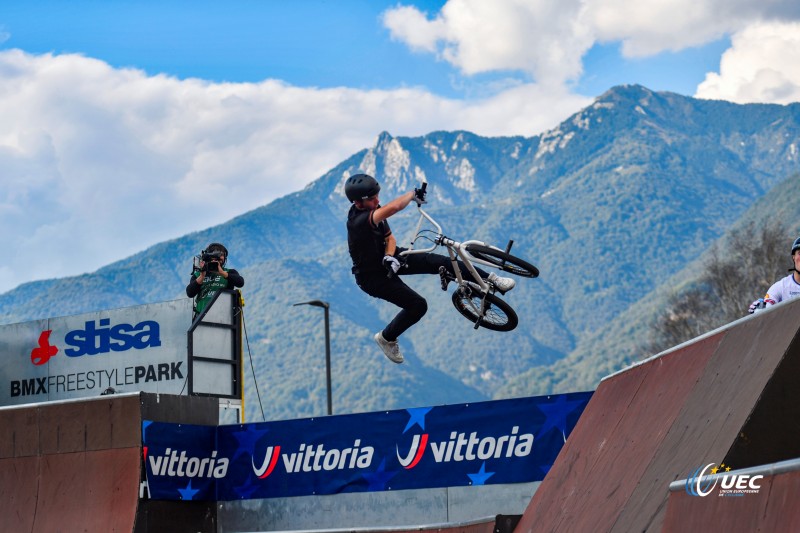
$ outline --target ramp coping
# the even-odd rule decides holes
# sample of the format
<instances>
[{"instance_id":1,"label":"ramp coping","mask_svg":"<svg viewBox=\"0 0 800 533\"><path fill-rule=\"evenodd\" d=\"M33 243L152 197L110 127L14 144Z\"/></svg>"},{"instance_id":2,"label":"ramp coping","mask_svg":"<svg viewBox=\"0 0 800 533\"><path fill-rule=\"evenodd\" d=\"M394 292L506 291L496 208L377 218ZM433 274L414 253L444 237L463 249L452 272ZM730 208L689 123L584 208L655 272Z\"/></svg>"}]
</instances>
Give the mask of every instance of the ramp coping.
<instances>
[{"instance_id":1,"label":"ramp coping","mask_svg":"<svg viewBox=\"0 0 800 533\"><path fill-rule=\"evenodd\" d=\"M700 478L710 480L721 478L726 475L770 475L772 476L800 470L800 458L798 459L792 459L784 461L737 470L732 470L728 472L707 475ZM672 482L669 486L670 492L676 492L684 489L688 480L685 479Z\"/></svg>"},{"instance_id":2,"label":"ramp coping","mask_svg":"<svg viewBox=\"0 0 800 533\"><path fill-rule=\"evenodd\" d=\"M41 402L37 402L4 406L0 406L0 411L10 410L22 408L35 408L74 403L78 403L90 401L98 401L107 400L111 398L117 398L138 396L144 391L132 391L134 392L115 393L102 396L83 398L76 398Z\"/></svg>"},{"instance_id":3,"label":"ramp coping","mask_svg":"<svg viewBox=\"0 0 800 533\"><path fill-rule=\"evenodd\" d=\"M333 529L329 528L321 529L293 530L278 531L274 530L264 531L239 531L231 533L388 533L400 531L418 531L450 529L495 522L496 516L492 516L454 523L439 523L424 525L406 525L378 527L342 528Z\"/></svg>"},{"instance_id":4,"label":"ramp coping","mask_svg":"<svg viewBox=\"0 0 800 533\"><path fill-rule=\"evenodd\" d=\"M681 349L689 345L732 328L741 323L756 318L756 315L762 316L766 313L772 312L775 308L792 302L792 300L788 300L769 307L751 315L747 315L682 343L640 361L634 363L602 378L601 382L609 379L617 375L628 371L633 368L643 365L668 354Z\"/></svg>"}]
</instances>

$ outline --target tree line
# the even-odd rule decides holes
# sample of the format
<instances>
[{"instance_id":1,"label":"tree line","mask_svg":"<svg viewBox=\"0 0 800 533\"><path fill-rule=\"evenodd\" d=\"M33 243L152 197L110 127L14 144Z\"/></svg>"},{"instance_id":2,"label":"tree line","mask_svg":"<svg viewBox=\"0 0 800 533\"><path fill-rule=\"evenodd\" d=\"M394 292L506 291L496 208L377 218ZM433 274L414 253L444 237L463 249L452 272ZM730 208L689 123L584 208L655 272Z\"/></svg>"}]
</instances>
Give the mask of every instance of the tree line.
<instances>
[{"instance_id":1,"label":"tree line","mask_svg":"<svg viewBox=\"0 0 800 533\"><path fill-rule=\"evenodd\" d=\"M787 275L787 268L792 266L789 251L793 240L786 225L780 222L751 222L732 232L725 242L712 246L700 276L681 290L673 292L668 298L666 309L658 314L651 327L646 353L656 354L747 315L749 305L756 299L763 297L767 290L775 281Z\"/></svg>"}]
</instances>

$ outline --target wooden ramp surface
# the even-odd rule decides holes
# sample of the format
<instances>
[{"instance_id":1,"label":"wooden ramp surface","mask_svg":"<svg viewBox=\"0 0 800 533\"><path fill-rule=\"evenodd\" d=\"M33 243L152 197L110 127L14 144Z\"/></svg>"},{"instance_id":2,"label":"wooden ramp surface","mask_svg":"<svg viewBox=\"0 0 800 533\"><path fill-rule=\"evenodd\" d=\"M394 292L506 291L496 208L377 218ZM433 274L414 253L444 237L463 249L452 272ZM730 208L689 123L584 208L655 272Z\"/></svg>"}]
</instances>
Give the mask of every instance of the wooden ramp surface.
<instances>
[{"instance_id":1,"label":"wooden ramp surface","mask_svg":"<svg viewBox=\"0 0 800 533\"><path fill-rule=\"evenodd\" d=\"M671 482L687 478L694 469L712 462L742 468L800 457L798 386L796 382L800 365L800 341L796 338L800 323L800 298L746 318L609 377L602 381L545 480L536 492L514 532L625 532L663 531ZM680 523L680 514L671 516L667 531L690 530L673 528Z\"/></svg>"},{"instance_id":2,"label":"wooden ramp surface","mask_svg":"<svg viewBox=\"0 0 800 533\"><path fill-rule=\"evenodd\" d=\"M0 409L0 426L3 430L0 440L0 515L9 531L20 532L99 531L114 532L133 531L137 508L141 457L141 446L136 422L139 418L139 401L137 395L124 398L46 404Z\"/></svg>"},{"instance_id":3,"label":"wooden ramp surface","mask_svg":"<svg viewBox=\"0 0 800 533\"><path fill-rule=\"evenodd\" d=\"M216 519L214 502L163 502L139 499L139 489L142 478L142 459L141 428L143 419L200 424L216 424L218 407L216 399L172 396L146 393L133 393L80 400L73 400L0 408L0 531L18 533L95 532L99 533L136 532L216 531Z\"/></svg>"}]
</instances>

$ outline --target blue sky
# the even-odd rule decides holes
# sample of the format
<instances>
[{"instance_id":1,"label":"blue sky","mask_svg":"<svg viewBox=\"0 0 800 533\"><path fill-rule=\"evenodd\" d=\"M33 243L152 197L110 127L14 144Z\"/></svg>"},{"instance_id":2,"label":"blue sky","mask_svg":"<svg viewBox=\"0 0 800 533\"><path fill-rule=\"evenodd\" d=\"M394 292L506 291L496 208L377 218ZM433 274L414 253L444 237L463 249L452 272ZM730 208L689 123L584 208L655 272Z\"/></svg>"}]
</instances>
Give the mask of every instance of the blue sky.
<instances>
[{"instance_id":1,"label":"blue sky","mask_svg":"<svg viewBox=\"0 0 800 533\"><path fill-rule=\"evenodd\" d=\"M800 5L794 0L658 0L509 0L385 1L379 0L213 1L37 1L0 3L0 224L9 229L14 258L0 266L0 293L27 281L88 272L165 240L217 224L299 189L357 151L370 147L383 130L395 136L416 136L439 130L467 129L481 135L537 135L555 127L614 85L632 83L700 98L785 104L800 101Z\"/></svg>"},{"instance_id":2,"label":"blue sky","mask_svg":"<svg viewBox=\"0 0 800 533\"><path fill-rule=\"evenodd\" d=\"M388 89L420 85L437 94L453 98L467 98L485 94L492 82L508 78L529 81L527 73L514 70L463 77L456 67L429 54L411 51L404 43L393 39L381 20L381 14L399 3L395 1L370 0L333 2L324 0L276 1L170 1L129 2L112 0L105 2L75 2L49 1L19 2L0 11L0 30L8 35L1 49L18 48L31 53L77 53L102 60L115 67L134 67L152 75L163 73L184 79L192 77L219 82L257 82L273 77L298 86L374 88ZM575 84L576 92L593 97L615 85L636 82L654 90L666 90L691 95L708 72L718 70L721 54L731 44L725 36L706 44L677 52L665 52L644 58L623 58L618 42L594 44L584 56L585 73ZM431 15L441 9L445 1L405 2Z\"/></svg>"}]
</instances>

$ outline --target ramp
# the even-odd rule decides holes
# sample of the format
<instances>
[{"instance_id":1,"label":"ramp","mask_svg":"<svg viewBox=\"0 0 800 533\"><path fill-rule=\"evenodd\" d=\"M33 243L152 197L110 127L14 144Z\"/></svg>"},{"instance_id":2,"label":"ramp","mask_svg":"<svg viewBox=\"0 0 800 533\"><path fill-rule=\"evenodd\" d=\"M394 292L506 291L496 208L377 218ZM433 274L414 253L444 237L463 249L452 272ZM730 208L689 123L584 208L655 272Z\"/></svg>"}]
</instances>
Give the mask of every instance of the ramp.
<instances>
[{"instance_id":1,"label":"ramp","mask_svg":"<svg viewBox=\"0 0 800 533\"><path fill-rule=\"evenodd\" d=\"M57 403L48 405L0 409L0 427L4 428L0 441L0 512L11 531L57 531L67 529L85 531L132 531L138 495L140 451L131 423L121 423L126 413L139 410L138 396L123 399Z\"/></svg>"},{"instance_id":2,"label":"ramp","mask_svg":"<svg viewBox=\"0 0 800 533\"><path fill-rule=\"evenodd\" d=\"M554 464L528 506L515 532L574 532L692 530L681 526L682 512L672 512L668 528L665 523L668 499L684 500L677 496L670 498L669 483L688 477L691 472L709 462L730 464L737 469L800 457L800 446L796 379L800 362L800 341L796 338L800 322L800 298L736 322L604 379L598 388ZM695 512L711 512L710 507L695 504ZM785 497L798 493L796 485Z\"/></svg>"},{"instance_id":3,"label":"ramp","mask_svg":"<svg viewBox=\"0 0 800 533\"><path fill-rule=\"evenodd\" d=\"M216 424L218 401L213 398L193 398L141 393L0 408L0 501L3 531L52 533L57 531L108 532L161 531L213 531L215 527L214 503L139 501L142 466L141 427L142 419L172 421L200 424Z\"/></svg>"}]
</instances>

